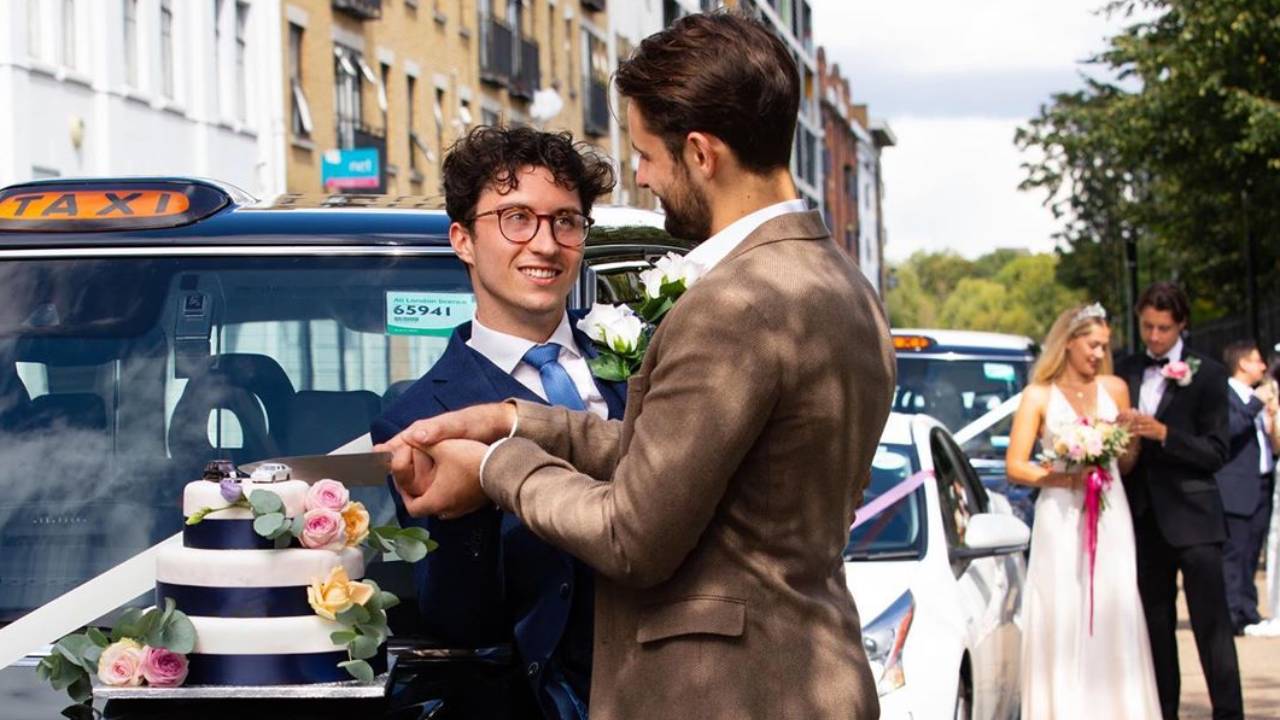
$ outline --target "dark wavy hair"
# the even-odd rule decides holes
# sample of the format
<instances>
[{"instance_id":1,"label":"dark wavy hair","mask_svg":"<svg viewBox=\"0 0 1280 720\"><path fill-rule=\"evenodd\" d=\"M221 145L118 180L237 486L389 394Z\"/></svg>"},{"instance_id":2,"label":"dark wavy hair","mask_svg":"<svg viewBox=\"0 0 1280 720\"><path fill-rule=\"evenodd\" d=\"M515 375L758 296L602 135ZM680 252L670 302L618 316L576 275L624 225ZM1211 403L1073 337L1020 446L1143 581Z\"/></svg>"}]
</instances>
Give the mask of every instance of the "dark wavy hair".
<instances>
[{"instance_id":1,"label":"dark wavy hair","mask_svg":"<svg viewBox=\"0 0 1280 720\"><path fill-rule=\"evenodd\" d=\"M575 143L569 132L551 133L524 127L479 126L451 146L443 162L443 188L447 212L450 218L471 228L477 203L484 189L492 188L504 196L518 186L520 170L531 167L546 168L559 186L578 193L584 214L590 214L595 199L612 191L615 183L615 175L610 160L584 143Z\"/></svg>"},{"instance_id":2,"label":"dark wavy hair","mask_svg":"<svg viewBox=\"0 0 1280 720\"><path fill-rule=\"evenodd\" d=\"M1176 323L1183 323L1188 321L1190 317L1190 302L1185 292L1176 284L1172 282L1162 281L1154 283L1145 289L1139 297L1135 305L1135 313L1140 314L1146 307L1151 307L1158 311L1164 311L1169 312Z\"/></svg>"},{"instance_id":3,"label":"dark wavy hair","mask_svg":"<svg viewBox=\"0 0 1280 720\"><path fill-rule=\"evenodd\" d=\"M631 58L621 62L615 76L619 93L636 104L647 126L660 137L673 157L679 157L689 132L705 132L725 142L745 169L760 174L789 166L800 100L799 74L795 59L781 40L761 22L739 11L719 11L708 14L692 14L643 40Z\"/></svg>"}]
</instances>

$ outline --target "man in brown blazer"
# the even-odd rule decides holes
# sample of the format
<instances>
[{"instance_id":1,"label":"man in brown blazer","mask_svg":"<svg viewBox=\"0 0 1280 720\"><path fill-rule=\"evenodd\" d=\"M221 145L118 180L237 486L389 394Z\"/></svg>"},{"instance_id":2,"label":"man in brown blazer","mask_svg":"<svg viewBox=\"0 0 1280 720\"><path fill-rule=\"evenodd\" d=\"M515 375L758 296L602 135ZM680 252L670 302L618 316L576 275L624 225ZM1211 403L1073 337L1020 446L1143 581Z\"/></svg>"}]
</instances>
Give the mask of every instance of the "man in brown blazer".
<instances>
[{"instance_id":1,"label":"man in brown blazer","mask_svg":"<svg viewBox=\"0 0 1280 720\"><path fill-rule=\"evenodd\" d=\"M672 233L704 241L688 256L708 269L665 317L629 385L627 410L621 422L519 401L480 406L416 423L391 442L393 473L411 514L455 516L492 502L517 515L539 536L585 561L598 572L590 716L595 720L638 718L877 718L877 693L863 649L858 615L845 583L841 554L891 402L895 366L886 319L872 287L831 239L819 213L805 210L787 170L800 93L790 53L766 28L742 15L691 15L645 41L617 73L640 163L636 179L663 199Z\"/></svg>"}]
</instances>

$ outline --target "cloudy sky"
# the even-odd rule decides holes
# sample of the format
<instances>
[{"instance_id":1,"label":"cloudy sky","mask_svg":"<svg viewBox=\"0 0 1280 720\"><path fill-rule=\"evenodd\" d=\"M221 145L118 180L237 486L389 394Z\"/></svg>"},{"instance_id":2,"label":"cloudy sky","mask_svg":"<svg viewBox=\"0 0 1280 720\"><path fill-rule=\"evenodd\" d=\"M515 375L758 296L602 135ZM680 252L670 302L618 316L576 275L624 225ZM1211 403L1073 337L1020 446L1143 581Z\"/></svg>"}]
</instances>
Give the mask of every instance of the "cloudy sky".
<instances>
[{"instance_id":1,"label":"cloudy sky","mask_svg":"<svg viewBox=\"0 0 1280 720\"><path fill-rule=\"evenodd\" d=\"M998 247L1023 247L1038 251L1050 251L1055 224L1039 193L1020 192L1022 154L1012 144L1014 133L1053 93L1080 87L1081 60L1104 48L1104 39L1125 22L1094 14L1105 0L899 0L890 3L861 0L813 0L815 42L827 48L828 62L838 63L851 84L854 100L870 104L871 116L886 119L900 143L883 154L888 259L901 260L916 250L953 250L972 258Z\"/></svg>"}]
</instances>

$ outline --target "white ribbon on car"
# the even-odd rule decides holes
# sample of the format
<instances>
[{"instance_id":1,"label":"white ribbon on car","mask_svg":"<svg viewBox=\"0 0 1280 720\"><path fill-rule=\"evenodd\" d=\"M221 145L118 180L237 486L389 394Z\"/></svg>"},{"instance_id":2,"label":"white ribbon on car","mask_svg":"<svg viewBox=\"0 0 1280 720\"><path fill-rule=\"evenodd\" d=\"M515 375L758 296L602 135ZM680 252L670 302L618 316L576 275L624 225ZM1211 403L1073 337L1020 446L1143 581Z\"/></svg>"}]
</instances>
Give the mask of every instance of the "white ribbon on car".
<instances>
[{"instance_id":1,"label":"white ribbon on car","mask_svg":"<svg viewBox=\"0 0 1280 720\"><path fill-rule=\"evenodd\" d=\"M150 547L14 621L0 630L0 668L4 668L102 617L154 588L156 580L156 555L167 547L183 543L180 532ZM368 452L372 447L370 437L366 434L328 453L341 454Z\"/></svg>"}]
</instances>

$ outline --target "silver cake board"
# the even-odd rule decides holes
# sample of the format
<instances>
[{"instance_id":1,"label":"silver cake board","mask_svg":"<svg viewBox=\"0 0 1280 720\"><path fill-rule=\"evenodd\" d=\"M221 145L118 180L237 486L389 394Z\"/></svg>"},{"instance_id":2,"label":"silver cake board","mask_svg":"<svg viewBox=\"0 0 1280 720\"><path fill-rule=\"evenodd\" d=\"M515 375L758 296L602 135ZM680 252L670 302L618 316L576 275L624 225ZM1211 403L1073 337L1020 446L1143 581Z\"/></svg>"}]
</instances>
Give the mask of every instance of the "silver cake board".
<instances>
[{"instance_id":1,"label":"silver cake board","mask_svg":"<svg viewBox=\"0 0 1280 720\"><path fill-rule=\"evenodd\" d=\"M257 686L202 685L167 687L137 686L133 687L94 685L92 692L95 699L110 700L160 699L167 700L246 699L370 699L385 697L389 673L382 673L368 683L353 680L327 683Z\"/></svg>"}]
</instances>

